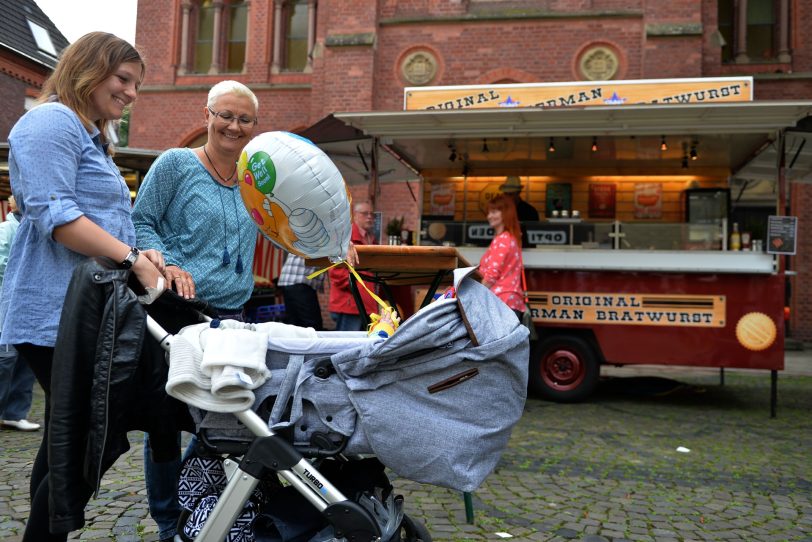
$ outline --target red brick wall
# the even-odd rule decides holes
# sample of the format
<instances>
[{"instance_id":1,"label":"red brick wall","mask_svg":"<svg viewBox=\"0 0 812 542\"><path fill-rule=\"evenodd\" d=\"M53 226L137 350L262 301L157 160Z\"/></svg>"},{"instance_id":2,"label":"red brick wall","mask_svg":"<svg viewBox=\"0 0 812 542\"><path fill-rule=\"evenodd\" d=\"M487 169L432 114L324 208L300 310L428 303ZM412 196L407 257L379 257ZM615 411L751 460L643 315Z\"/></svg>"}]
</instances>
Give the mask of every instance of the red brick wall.
<instances>
[{"instance_id":1,"label":"red brick wall","mask_svg":"<svg viewBox=\"0 0 812 542\"><path fill-rule=\"evenodd\" d=\"M812 229L812 219L809 215L809 211L812 207L812 185L796 183L792 183L790 193L791 209L794 209L793 214L799 215L798 226L798 234L797 255L789 259L789 267L798 274L790 279L791 304L792 308L789 325L789 331L793 338L807 342L812 342L812 276L812 238L809 234Z\"/></svg>"},{"instance_id":2,"label":"red brick wall","mask_svg":"<svg viewBox=\"0 0 812 542\"><path fill-rule=\"evenodd\" d=\"M178 58L177 49L180 32L180 0L139 0L137 8L137 19L135 44L143 56L147 66L147 70L144 85L154 85L158 84L173 85Z\"/></svg>"},{"instance_id":3,"label":"red brick wall","mask_svg":"<svg viewBox=\"0 0 812 542\"><path fill-rule=\"evenodd\" d=\"M19 118L24 112L25 96L25 92L28 85L21 81L11 77L3 73L0 73L0 96L3 96L3 105L0 109L0 141L7 141L9 132Z\"/></svg>"},{"instance_id":4,"label":"red brick wall","mask_svg":"<svg viewBox=\"0 0 812 542\"><path fill-rule=\"evenodd\" d=\"M148 90L140 93L132 112L130 131L130 146L140 148L163 149L179 145L204 127L204 109L206 105L208 86L202 91L193 90L169 92L156 92ZM280 91L255 90L259 103L259 132L282 130L290 131L307 125L305 110L311 93L306 89L293 89Z\"/></svg>"},{"instance_id":5,"label":"red brick wall","mask_svg":"<svg viewBox=\"0 0 812 542\"><path fill-rule=\"evenodd\" d=\"M717 0L436 0L318 0L317 32L312 74L271 74L274 4L271 0L250 2L247 60L243 74L177 76L177 65L180 54L180 0L138 0L137 41L148 62L148 75L131 120L131 146L162 149L180 144L202 128L206 92L213 83L226 78L239 79L253 88L260 99L260 130L289 130L305 127L336 111L402 110L403 88L408 85L398 71L401 58L416 47L425 47L437 56L440 66L434 85L479 84L501 81L545 82L578 80L577 54L596 41L617 49L621 60L619 78L632 79L742 75L755 74L755 99L812 99L812 31L812 2L792 0L791 64L720 65L720 49L712 39L717 27ZM809 229L812 187L797 185L792 188L792 210L802 220L799 253L790 263L800 274L792 279L794 310L790 328L793 336L812 341L812 286L808 272L812 241L805 242L803 232ZM384 213L384 223L396 216L405 216L408 229L418 228L419 207L406 184L383 184L376 208ZM701 27L701 35L662 36L645 29L667 24ZM340 35L374 34L374 45L326 46ZM366 186L352 187L354 197L366 199ZM420 187L412 185L417 201Z\"/></svg>"}]
</instances>

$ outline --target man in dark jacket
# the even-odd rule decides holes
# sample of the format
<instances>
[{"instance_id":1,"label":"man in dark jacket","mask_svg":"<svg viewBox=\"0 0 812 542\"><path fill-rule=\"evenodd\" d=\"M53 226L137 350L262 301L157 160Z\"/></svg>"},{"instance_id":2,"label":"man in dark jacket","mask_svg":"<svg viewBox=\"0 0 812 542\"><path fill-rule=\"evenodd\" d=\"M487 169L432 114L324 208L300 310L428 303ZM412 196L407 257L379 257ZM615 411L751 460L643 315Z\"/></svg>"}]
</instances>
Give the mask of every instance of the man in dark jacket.
<instances>
[{"instance_id":1,"label":"man in dark jacket","mask_svg":"<svg viewBox=\"0 0 812 542\"><path fill-rule=\"evenodd\" d=\"M499 190L504 194L513 198L516 206L517 216L520 222L529 221L539 221L539 213L533 206L521 198L522 185L518 176L510 176L506 178L506 182L499 186Z\"/></svg>"}]
</instances>

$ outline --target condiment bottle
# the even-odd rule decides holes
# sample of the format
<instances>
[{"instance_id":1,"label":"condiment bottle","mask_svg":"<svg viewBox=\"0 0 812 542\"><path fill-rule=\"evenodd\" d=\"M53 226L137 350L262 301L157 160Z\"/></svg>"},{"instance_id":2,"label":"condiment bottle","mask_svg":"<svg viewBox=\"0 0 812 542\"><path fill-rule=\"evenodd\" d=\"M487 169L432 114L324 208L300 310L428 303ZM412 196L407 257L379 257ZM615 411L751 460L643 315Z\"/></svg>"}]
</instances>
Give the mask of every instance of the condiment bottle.
<instances>
[{"instance_id":1,"label":"condiment bottle","mask_svg":"<svg viewBox=\"0 0 812 542\"><path fill-rule=\"evenodd\" d=\"M730 250L737 251L741 250L741 236L739 230L738 223L733 223L733 228L732 232L730 236Z\"/></svg>"}]
</instances>

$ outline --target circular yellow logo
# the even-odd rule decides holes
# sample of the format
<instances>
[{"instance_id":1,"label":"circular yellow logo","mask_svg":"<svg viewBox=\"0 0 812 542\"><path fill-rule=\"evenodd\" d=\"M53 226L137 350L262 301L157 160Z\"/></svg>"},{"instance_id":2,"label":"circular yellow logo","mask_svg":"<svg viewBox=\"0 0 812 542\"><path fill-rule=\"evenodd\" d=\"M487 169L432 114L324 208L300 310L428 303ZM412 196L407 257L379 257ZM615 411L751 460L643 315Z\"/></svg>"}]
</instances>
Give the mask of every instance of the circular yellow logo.
<instances>
[{"instance_id":1,"label":"circular yellow logo","mask_svg":"<svg viewBox=\"0 0 812 542\"><path fill-rule=\"evenodd\" d=\"M750 312L739 319L736 328L736 336L738 341L746 348L753 351L759 351L767 349L774 343L777 336L777 327L771 318L765 314L760 312Z\"/></svg>"},{"instance_id":2,"label":"circular yellow logo","mask_svg":"<svg viewBox=\"0 0 812 542\"><path fill-rule=\"evenodd\" d=\"M489 183L480 191L479 198L479 208L483 214L487 215L487 207L488 203L496 197L501 194L499 187L501 183Z\"/></svg>"}]
</instances>

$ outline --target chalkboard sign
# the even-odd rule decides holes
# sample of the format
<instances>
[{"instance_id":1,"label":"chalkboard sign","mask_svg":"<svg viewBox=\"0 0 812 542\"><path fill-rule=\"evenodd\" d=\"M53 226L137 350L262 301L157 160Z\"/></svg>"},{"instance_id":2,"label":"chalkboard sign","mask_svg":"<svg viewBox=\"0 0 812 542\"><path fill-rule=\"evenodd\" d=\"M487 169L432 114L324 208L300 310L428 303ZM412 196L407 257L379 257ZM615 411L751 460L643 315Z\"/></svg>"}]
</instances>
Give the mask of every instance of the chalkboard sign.
<instances>
[{"instance_id":1,"label":"chalkboard sign","mask_svg":"<svg viewBox=\"0 0 812 542\"><path fill-rule=\"evenodd\" d=\"M546 204L545 209L547 218L554 216L552 210L560 211L571 211L572 187L570 183L548 183L546 186Z\"/></svg>"},{"instance_id":2,"label":"chalkboard sign","mask_svg":"<svg viewBox=\"0 0 812 542\"><path fill-rule=\"evenodd\" d=\"M773 254L796 255L797 226L797 217L791 216L769 216L768 221L767 244L766 249L768 253Z\"/></svg>"}]
</instances>

